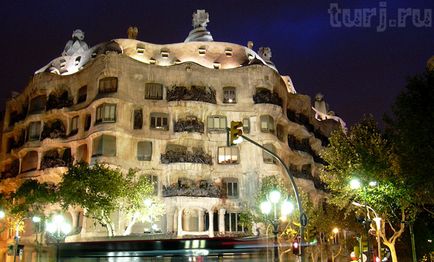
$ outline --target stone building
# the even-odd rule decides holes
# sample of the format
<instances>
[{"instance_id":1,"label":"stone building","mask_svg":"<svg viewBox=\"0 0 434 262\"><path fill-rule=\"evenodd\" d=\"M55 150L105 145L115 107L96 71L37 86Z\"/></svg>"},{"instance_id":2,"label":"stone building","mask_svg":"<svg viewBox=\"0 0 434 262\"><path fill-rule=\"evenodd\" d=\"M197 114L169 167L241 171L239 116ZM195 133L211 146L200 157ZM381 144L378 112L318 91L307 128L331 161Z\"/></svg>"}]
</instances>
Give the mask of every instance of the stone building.
<instances>
[{"instance_id":1,"label":"stone building","mask_svg":"<svg viewBox=\"0 0 434 262\"><path fill-rule=\"evenodd\" d=\"M329 133L341 125L337 117L317 119L309 97L296 92L290 78L280 75L272 61L270 48L261 48L256 54L250 41L249 46L214 41L206 26L209 14L200 9L193 17L193 29L183 43L158 45L137 40L137 28L129 28L129 39L115 39L90 48L84 41L84 32L76 30L60 56L38 71L21 93L15 95L6 103L0 158L1 177L2 181L0 190L10 190L15 180L24 179L58 182L69 161L104 162L124 168L136 168L156 182L158 195L165 204L166 213L157 224L161 231L179 236L192 235L212 236L233 234L244 230L239 223L239 213L251 204L263 177L279 176L288 181L282 167L276 164L272 157L254 145L245 142L228 148L226 129L231 121L243 121L244 134L279 154L291 168L299 186L315 199L321 198L323 186L318 178L318 168L324 163L318 154L326 144ZM77 210L71 210L69 216L74 226L82 229L74 239L82 239L103 234L100 228L94 226ZM126 222L117 219L117 234L121 234ZM138 224L132 233L142 233L147 226Z\"/></svg>"}]
</instances>

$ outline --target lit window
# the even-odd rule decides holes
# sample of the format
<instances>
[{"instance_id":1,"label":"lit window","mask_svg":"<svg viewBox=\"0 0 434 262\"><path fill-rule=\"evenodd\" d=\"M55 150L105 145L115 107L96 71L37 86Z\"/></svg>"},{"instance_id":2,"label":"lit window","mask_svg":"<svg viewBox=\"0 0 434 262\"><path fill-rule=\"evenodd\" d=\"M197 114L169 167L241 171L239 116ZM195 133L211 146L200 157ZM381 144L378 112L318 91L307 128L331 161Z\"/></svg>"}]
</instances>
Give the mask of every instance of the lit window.
<instances>
[{"instance_id":1,"label":"lit window","mask_svg":"<svg viewBox=\"0 0 434 262\"><path fill-rule=\"evenodd\" d=\"M223 90L223 103L236 103L236 91L234 87L224 87Z\"/></svg>"},{"instance_id":2,"label":"lit window","mask_svg":"<svg viewBox=\"0 0 434 262\"><path fill-rule=\"evenodd\" d=\"M102 135L98 137L96 137L93 141L93 146L92 155L93 157L100 156L116 156L116 138L115 136L107 135Z\"/></svg>"},{"instance_id":3,"label":"lit window","mask_svg":"<svg viewBox=\"0 0 434 262\"><path fill-rule=\"evenodd\" d=\"M99 82L99 93L101 94L117 92L118 83L118 79L115 77L105 77L107 78L100 79Z\"/></svg>"},{"instance_id":4,"label":"lit window","mask_svg":"<svg viewBox=\"0 0 434 262\"><path fill-rule=\"evenodd\" d=\"M98 105L96 112L96 118L95 123L105 123L116 122L116 104L103 104L99 106Z\"/></svg>"},{"instance_id":5,"label":"lit window","mask_svg":"<svg viewBox=\"0 0 434 262\"><path fill-rule=\"evenodd\" d=\"M208 126L208 131L225 131L227 127L226 117L224 116L210 116L208 117L207 128Z\"/></svg>"},{"instance_id":6,"label":"lit window","mask_svg":"<svg viewBox=\"0 0 434 262\"><path fill-rule=\"evenodd\" d=\"M231 57L233 52L231 48L226 48L225 50L225 54L227 57Z\"/></svg>"},{"instance_id":7,"label":"lit window","mask_svg":"<svg viewBox=\"0 0 434 262\"><path fill-rule=\"evenodd\" d=\"M272 164L276 163L276 161L273 156L264 150L263 151L263 159L264 163L268 163ZM274 153L276 152L274 145L270 144L265 144L264 147Z\"/></svg>"},{"instance_id":8,"label":"lit window","mask_svg":"<svg viewBox=\"0 0 434 262\"><path fill-rule=\"evenodd\" d=\"M137 160L142 161L150 161L152 157L152 142L148 141L139 141L137 145Z\"/></svg>"},{"instance_id":9,"label":"lit window","mask_svg":"<svg viewBox=\"0 0 434 262\"><path fill-rule=\"evenodd\" d=\"M219 62L214 62L213 65L214 69L220 69L221 65Z\"/></svg>"},{"instance_id":10,"label":"lit window","mask_svg":"<svg viewBox=\"0 0 434 262\"><path fill-rule=\"evenodd\" d=\"M137 53L141 55L143 55L145 50L145 49L146 48L142 47L137 46L136 49Z\"/></svg>"},{"instance_id":11,"label":"lit window","mask_svg":"<svg viewBox=\"0 0 434 262\"><path fill-rule=\"evenodd\" d=\"M241 225L240 220L240 214L238 213L225 213L224 217L225 225L225 231L228 232L242 232L244 231L244 227Z\"/></svg>"},{"instance_id":12,"label":"lit window","mask_svg":"<svg viewBox=\"0 0 434 262\"><path fill-rule=\"evenodd\" d=\"M227 197L232 198L238 198L239 194L238 189L238 179L234 178L224 178L223 181L223 188Z\"/></svg>"},{"instance_id":13,"label":"lit window","mask_svg":"<svg viewBox=\"0 0 434 262\"><path fill-rule=\"evenodd\" d=\"M239 148L235 146L230 146L232 147L219 147L218 150L218 163L221 164L235 164L239 163Z\"/></svg>"},{"instance_id":14,"label":"lit window","mask_svg":"<svg viewBox=\"0 0 434 262\"><path fill-rule=\"evenodd\" d=\"M169 50L165 49L162 49L161 52L160 51L162 57L164 58L168 58L169 56Z\"/></svg>"},{"instance_id":15,"label":"lit window","mask_svg":"<svg viewBox=\"0 0 434 262\"><path fill-rule=\"evenodd\" d=\"M273 133L273 135L275 130L274 125L274 120L271 116L267 115L263 115L261 116L260 117L261 130L262 132Z\"/></svg>"},{"instance_id":16,"label":"lit window","mask_svg":"<svg viewBox=\"0 0 434 262\"><path fill-rule=\"evenodd\" d=\"M200 53L198 54L202 56L206 54L206 47L199 47L198 52Z\"/></svg>"},{"instance_id":17,"label":"lit window","mask_svg":"<svg viewBox=\"0 0 434 262\"><path fill-rule=\"evenodd\" d=\"M243 133L248 134L250 133L250 122L249 118L243 118Z\"/></svg>"},{"instance_id":18,"label":"lit window","mask_svg":"<svg viewBox=\"0 0 434 262\"><path fill-rule=\"evenodd\" d=\"M77 133L78 131L78 126L79 116L76 116L72 118L71 121L70 135L73 135Z\"/></svg>"},{"instance_id":19,"label":"lit window","mask_svg":"<svg viewBox=\"0 0 434 262\"><path fill-rule=\"evenodd\" d=\"M167 130L169 129L168 122L168 114L164 113L151 113L150 120L150 128L152 129Z\"/></svg>"},{"instance_id":20,"label":"lit window","mask_svg":"<svg viewBox=\"0 0 434 262\"><path fill-rule=\"evenodd\" d=\"M39 121L37 122L32 122L29 124L28 131L28 141L31 141L40 140L41 126L41 122Z\"/></svg>"},{"instance_id":21,"label":"lit window","mask_svg":"<svg viewBox=\"0 0 434 262\"><path fill-rule=\"evenodd\" d=\"M146 83L145 86L145 99L160 100L164 99L163 98L163 85L158 83Z\"/></svg>"},{"instance_id":22,"label":"lit window","mask_svg":"<svg viewBox=\"0 0 434 262\"><path fill-rule=\"evenodd\" d=\"M81 103L86 101L87 97L87 86L84 86L82 87L78 90L78 94L77 103Z\"/></svg>"},{"instance_id":23,"label":"lit window","mask_svg":"<svg viewBox=\"0 0 434 262\"><path fill-rule=\"evenodd\" d=\"M133 115L133 129L142 129L143 123L143 113L142 109L135 109Z\"/></svg>"}]
</instances>

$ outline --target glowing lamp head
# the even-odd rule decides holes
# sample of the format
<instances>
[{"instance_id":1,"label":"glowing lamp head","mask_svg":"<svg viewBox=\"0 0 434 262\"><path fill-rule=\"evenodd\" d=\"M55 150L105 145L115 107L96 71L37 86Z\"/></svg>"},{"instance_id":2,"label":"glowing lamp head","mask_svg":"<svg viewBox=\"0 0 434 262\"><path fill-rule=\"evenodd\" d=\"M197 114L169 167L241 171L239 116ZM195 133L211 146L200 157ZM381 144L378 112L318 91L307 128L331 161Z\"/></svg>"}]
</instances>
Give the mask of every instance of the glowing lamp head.
<instances>
[{"instance_id":1,"label":"glowing lamp head","mask_svg":"<svg viewBox=\"0 0 434 262\"><path fill-rule=\"evenodd\" d=\"M266 215L267 215L271 212L272 206L272 204L268 201L264 201L266 202L262 202L260 205L261 212Z\"/></svg>"},{"instance_id":2,"label":"glowing lamp head","mask_svg":"<svg viewBox=\"0 0 434 262\"><path fill-rule=\"evenodd\" d=\"M286 200L282 203L281 207L281 211L282 217L285 217L292 213L294 209L294 205L290 201Z\"/></svg>"},{"instance_id":3,"label":"glowing lamp head","mask_svg":"<svg viewBox=\"0 0 434 262\"><path fill-rule=\"evenodd\" d=\"M41 221L41 217L37 216L33 216L32 219L33 222L36 223L40 223Z\"/></svg>"},{"instance_id":4,"label":"glowing lamp head","mask_svg":"<svg viewBox=\"0 0 434 262\"><path fill-rule=\"evenodd\" d=\"M276 204L278 203L281 197L281 193L279 191L275 190L274 190L269 193L269 201L270 199L271 203Z\"/></svg>"},{"instance_id":5,"label":"glowing lamp head","mask_svg":"<svg viewBox=\"0 0 434 262\"><path fill-rule=\"evenodd\" d=\"M56 224L60 224L64 222L64 218L63 216L58 214L59 215L55 215L53 218L53 222Z\"/></svg>"},{"instance_id":6,"label":"glowing lamp head","mask_svg":"<svg viewBox=\"0 0 434 262\"><path fill-rule=\"evenodd\" d=\"M334 227L332 231L334 234L338 234L339 233L339 229L336 227L335 228Z\"/></svg>"},{"instance_id":7,"label":"glowing lamp head","mask_svg":"<svg viewBox=\"0 0 434 262\"><path fill-rule=\"evenodd\" d=\"M148 198L144 200L145 207L146 206L148 207L152 205L152 200Z\"/></svg>"},{"instance_id":8,"label":"glowing lamp head","mask_svg":"<svg viewBox=\"0 0 434 262\"><path fill-rule=\"evenodd\" d=\"M52 234L56 232L57 228L57 226L52 222L48 222L45 227L46 231Z\"/></svg>"},{"instance_id":9,"label":"glowing lamp head","mask_svg":"<svg viewBox=\"0 0 434 262\"><path fill-rule=\"evenodd\" d=\"M72 228L70 224L66 223L65 223L61 225L61 230L63 234L68 235L71 231Z\"/></svg>"},{"instance_id":10,"label":"glowing lamp head","mask_svg":"<svg viewBox=\"0 0 434 262\"><path fill-rule=\"evenodd\" d=\"M376 187L378 185L376 181L370 181L369 184L370 187Z\"/></svg>"},{"instance_id":11,"label":"glowing lamp head","mask_svg":"<svg viewBox=\"0 0 434 262\"><path fill-rule=\"evenodd\" d=\"M2 210L0 210L0 219L3 219L5 216L5 212Z\"/></svg>"},{"instance_id":12,"label":"glowing lamp head","mask_svg":"<svg viewBox=\"0 0 434 262\"><path fill-rule=\"evenodd\" d=\"M355 178L351 180L350 183L350 188L354 190L356 190L360 188L361 187L361 183L359 179Z\"/></svg>"}]
</instances>

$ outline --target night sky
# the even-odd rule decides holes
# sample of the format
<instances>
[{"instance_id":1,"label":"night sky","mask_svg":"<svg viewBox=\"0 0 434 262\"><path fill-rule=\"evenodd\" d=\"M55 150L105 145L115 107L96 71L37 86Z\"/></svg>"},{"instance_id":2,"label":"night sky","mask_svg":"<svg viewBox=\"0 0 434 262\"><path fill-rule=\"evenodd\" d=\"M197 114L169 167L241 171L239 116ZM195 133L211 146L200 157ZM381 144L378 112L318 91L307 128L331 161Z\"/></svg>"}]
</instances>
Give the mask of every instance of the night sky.
<instances>
[{"instance_id":1,"label":"night sky","mask_svg":"<svg viewBox=\"0 0 434 262\"><path fill-rule=\"evenodd\" d=\"M341 8L375 8L378 15L380 8L378 1L289 1L160 1L114 1L110 0L86 1L11 1L3 2L0 8L0 22L3 39L0 43L2 54L0 61L0 76L2 80L0 96L1 109L13 90L21 91L35 71L60 55L73 30L79 27L86 33L85 41L91 46L111 39L127 37L126 30L132 24L139 28L139 40L159 44L183 42L191 29L192 13L197 9L206 9L210 16L210 22L207 27L216 41L229 42L245 45L249 40L253 41L255 51L262 46L270 46L273 54L272 60L281 74L290 76L298 92L312 97L319 92L323 93L332 110L350 125L359 120L363 114L372 113L380 120L384 112L388 111L397 94L404 88L407 77L424 71L427 60L434 55L434 20L431 26L418 28L409 19L405 28L389 28L382 32L377 32L378 16L373 18L370 27L332 27L328 11L331 3L337 2ZM388 1L386 10L389 19L396 19L398 8L429 9L434 13L434 1L413 0L409 1Z\"/></svg>"}]
</instances>

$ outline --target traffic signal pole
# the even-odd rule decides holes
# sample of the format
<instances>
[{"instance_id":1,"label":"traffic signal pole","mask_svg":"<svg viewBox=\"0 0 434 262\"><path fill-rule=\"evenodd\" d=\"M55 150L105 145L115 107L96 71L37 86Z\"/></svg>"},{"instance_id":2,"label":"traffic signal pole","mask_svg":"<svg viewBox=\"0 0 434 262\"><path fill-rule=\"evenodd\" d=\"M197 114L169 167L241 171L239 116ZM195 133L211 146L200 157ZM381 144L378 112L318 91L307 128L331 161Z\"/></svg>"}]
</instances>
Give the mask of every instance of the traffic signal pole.
<instances>
[{"instance_id":1,"label":"traffic signal pole","mask_svg":"<svg viewBox=\"0 0 434 262\"><path fill-rule=\"evenodd\" d=\"M247 141L259 147L271 155L283 166L286 173L290 179L297 203L300 214L299 220L300 224L300 232L299 230L300 238L300 244L299 253L301 260L301 262L305 262L304 246L305 242L304 237L305 226L307 225L308 220L306 215L304 212L299 194L299 191L294 179L288 167L278 155L260 144L249 138L243 135L241 135L242 138Z\"/></svg>"}]
</instances>

